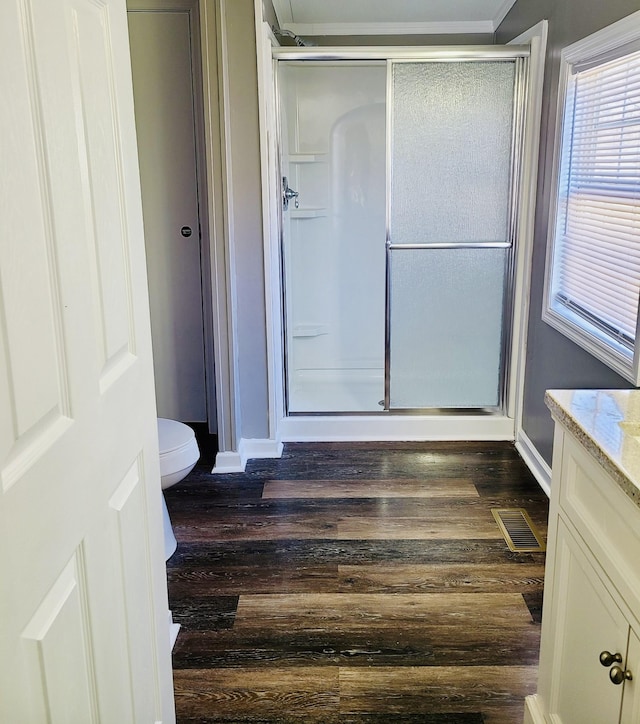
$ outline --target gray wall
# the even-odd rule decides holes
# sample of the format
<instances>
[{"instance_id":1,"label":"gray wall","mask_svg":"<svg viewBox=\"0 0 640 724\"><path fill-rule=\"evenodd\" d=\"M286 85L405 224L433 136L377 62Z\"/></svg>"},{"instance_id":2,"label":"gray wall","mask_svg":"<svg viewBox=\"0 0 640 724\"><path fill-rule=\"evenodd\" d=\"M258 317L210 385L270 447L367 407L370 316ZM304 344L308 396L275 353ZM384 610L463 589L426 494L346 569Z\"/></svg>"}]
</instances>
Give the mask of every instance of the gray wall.
<instances>
[{"instance_id":1,"label":"gray wall","mask_svg":"<svg viewBox=\"0 0 640 724\"><path fill-rule=\"evenodd\" d=\"M237 354L235 384L237 409L236 432L239 437L250 439L265 439L269 437L263 244L257 76L256 44L253 0L225 0L224 12L227 55L225 60L229 99L229 124L225 131L229 143L231 186L228 191L232 199L233 213L229 223L233 225L234 243L230 250L231 291Z\"/></svg>"},{"instance_id":2,"label":"gray wall","mask_svg":"<svg viewBox=\"0 0 640 724\"><path fill-rule=\"evenodd\" d=\"M631 385L572 342L541 320L548 218L555 132L556 106L561 49L566 46L640 9L639 0L518 0L496 32L496 42L500 44L507 42L543 19L549 20L549 35L546 61L540 153L539 178L534 241L523 425L526 433L547 462L551 462L553 423L543 401L545 389L580 388L627 388Z\"/></svg>"}]
</instances>

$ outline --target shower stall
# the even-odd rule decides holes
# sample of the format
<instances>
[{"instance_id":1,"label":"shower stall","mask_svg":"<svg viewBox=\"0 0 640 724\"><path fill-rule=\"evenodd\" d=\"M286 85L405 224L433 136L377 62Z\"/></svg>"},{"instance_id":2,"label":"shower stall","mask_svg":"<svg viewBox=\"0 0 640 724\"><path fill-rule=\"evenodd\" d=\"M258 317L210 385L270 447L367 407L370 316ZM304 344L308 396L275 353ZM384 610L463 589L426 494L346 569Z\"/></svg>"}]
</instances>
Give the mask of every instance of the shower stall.
<instances>
[{"instance_id":1,"label":"shower stall","mask_svg":"<svg viewBox=\"0 0 640 724\"><path fill-rule=\"evenodd\" d=\"M412 51L324 52L313 49L276 49L274 59L281 193L279 252L283 350L283 404L285 417L415 415L505 416L510 360L514 257L518 233L518 195L528 48L489 46Z\"/></svg>"}]
</instances>

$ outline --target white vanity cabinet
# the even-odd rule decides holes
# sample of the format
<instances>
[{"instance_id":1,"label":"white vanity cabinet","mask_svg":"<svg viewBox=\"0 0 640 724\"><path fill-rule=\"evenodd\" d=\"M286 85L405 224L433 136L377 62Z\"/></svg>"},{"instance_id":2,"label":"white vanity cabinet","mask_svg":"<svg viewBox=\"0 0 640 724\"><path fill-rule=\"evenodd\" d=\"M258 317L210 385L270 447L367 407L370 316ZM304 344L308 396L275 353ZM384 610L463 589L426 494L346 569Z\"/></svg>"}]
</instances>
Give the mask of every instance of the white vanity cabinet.
<instances>
[{"instance_id":1,"label":"white vanity cabinet","mask_svg":"<svg viewBox=\"0 0 640 724\"><path fill-rule=\"evenodd\" d=\"M640 431L625 415L640 401L640 392L617 391L551 392L546 398L556 422L551 498L538 685L537 694L526 699L525 724L640 724L640 491L636 484L640 470L640 439L634 435Z\"/></svg>"}]
</instances>

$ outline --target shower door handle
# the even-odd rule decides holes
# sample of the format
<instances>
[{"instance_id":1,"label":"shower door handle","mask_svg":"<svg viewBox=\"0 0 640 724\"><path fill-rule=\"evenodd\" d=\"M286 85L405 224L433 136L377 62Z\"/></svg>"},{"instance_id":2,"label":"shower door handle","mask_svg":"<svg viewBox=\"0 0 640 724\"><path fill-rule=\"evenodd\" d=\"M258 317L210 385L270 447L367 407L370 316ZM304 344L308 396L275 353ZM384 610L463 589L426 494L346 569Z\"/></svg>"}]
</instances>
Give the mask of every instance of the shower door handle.
<instances>
[{"instance_id":1,"label":"shower door handle","mask_svg":"<svg viewBox=\"0 0 640 724\"><path fill-rule=\"evenodd\" d=\"M299 208L299 199L298 201L299 192L294 190L289 187L287 177L283 177L283 208L285 211L288 210L290 200L295 198L295 208Z\"/></svg>"}]
</instances>

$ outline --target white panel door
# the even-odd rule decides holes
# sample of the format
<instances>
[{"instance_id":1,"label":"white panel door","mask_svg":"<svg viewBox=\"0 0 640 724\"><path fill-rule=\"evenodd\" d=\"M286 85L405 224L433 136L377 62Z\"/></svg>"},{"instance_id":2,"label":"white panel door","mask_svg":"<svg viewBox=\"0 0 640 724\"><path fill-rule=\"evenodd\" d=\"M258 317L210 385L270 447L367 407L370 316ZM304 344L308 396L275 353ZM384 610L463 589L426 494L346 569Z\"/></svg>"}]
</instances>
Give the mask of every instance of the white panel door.
<instances>
[{"instance_id":1,"label":"white panel door","mask_svg":"<svg viewBox=\"0 0 640 724\"><path fill-rule=\"evenodd\" d=\"M124 0L4 0L0 6L0 61L2 170L0 185L0 721L10 723L90 724L95 722L133 724L174 721L161 520L161 500L146 275L125 5Z\"/></svg>"},{"instance_id":2,"label":"white panel door","mask_svg":"<svg viewBox=\"0 0 640 724\"><path fill-rule=\"evenodd\" d=\"M169 11L130 11L128 15L147 257L157 407L159 416L189 422L207 421L200 236L199 227L193 86L192 73L190 12L173 10Z\"/></svg>"}]
</instances>

